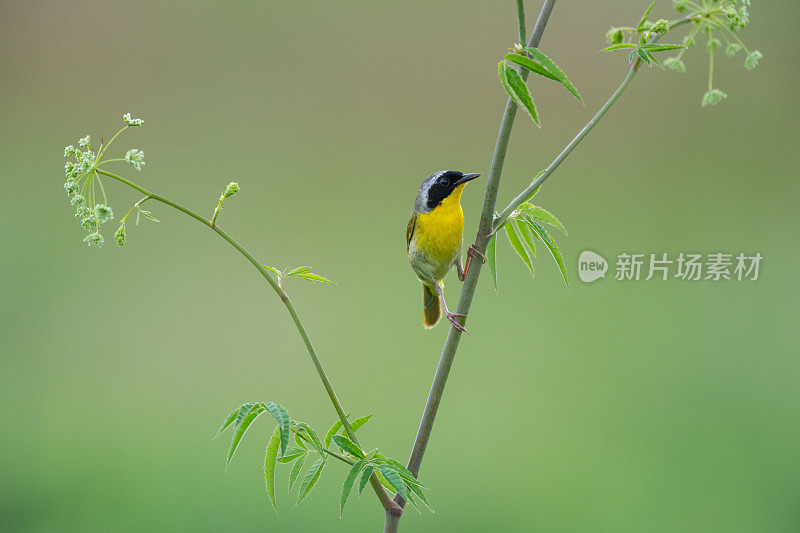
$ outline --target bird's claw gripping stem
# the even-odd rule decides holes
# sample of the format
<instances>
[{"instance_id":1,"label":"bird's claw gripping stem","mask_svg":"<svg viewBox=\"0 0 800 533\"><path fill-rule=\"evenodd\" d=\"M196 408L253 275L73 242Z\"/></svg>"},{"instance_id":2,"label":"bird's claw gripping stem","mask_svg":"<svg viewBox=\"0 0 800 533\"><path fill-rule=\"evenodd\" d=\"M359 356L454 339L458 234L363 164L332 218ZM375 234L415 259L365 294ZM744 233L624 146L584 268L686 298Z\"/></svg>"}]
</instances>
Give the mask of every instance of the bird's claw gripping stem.
<instances>
[{"instance_id":1,"label":"bird's claw gripping stem","mask_svg":"<svg viewBox=\"0 0 800 533\"><path fill-rule=\"evenodd\" d=\"M482 263L486 263L487 259L485 255L480 251L478 250L477 246L474 244L468 248L467 255L472 257L476 259L480 259Z\"/></svg>"},{"instance_id":2,"label":"bird's claw gripping stem","mask_svg":"<svg viewBox=\"0 0 800 533\"><path fill-rule=\"evenodd\" d=\"M443 294L440 293L439 297L442 305L444 309L445 315L448 320L453 327L462 332L469 334L466 328L460 323L458 319L459 317L463 319L466 315L458 313L451 313L448 308L445 300Z\"/></svg>"},{"instance_id":3,"label":"bird's claw gripping stem","mask_svg":"<svg viewBox=\"0 0 800 533\"><path fill-rule=\"evenodd\" d=\"M465 327L458 321L457 317L465 317L464 314L445 312L446 317L452 326L458 330L465 333L469 333Z\"/></svg>"},{"instance_id":4,"label":"bird's claw gripping stem","mask_svg":"<svg viewBox=\"0 0 800 533\"><path fill-rule=\"evenodd\" d=\"M465 281L469 268L472 257L478 260L485 264L487 260L484 254L479 250L475 244L473 244L468 248L467 253L467 257L465 266L463 270L459 272L459 278L461 282Z\"/></svg>"}]
</instances>

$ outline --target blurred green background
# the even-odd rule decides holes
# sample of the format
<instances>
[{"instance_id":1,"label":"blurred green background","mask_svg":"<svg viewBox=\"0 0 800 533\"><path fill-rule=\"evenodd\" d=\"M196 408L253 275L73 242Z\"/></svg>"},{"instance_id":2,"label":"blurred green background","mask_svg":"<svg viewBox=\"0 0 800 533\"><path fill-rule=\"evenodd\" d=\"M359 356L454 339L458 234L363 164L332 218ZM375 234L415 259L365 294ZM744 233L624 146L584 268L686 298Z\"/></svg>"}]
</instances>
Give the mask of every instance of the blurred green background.
<instances>
[{"instance_id":1,"label":"blurred green background","mask_svg":"<svg viewBox=\"0 0 800 533\"><path fill-rule=\"evenodd\" d=\"M347 410L376 415L362 431L364 445L406 459L447 330L420 327L420 287L406 261L404 231L416 189L428 173L445 167L486 173L505 99L496 74L497 59L517 40L514 2L412 2L2 2L2 179L0 417L0 528L7 531L310 531L377 531L384 517L372 495L350 501L342 519L338 519L338 492L345 470L334 464L301 508L281 490L276 517L264 495L263 452L271 426L263 419L250 431L228 473L223 472L228 439L209 440L225 413L246 400L277 400L323 432L336 417L283 307L253 269L223 241L181 213L151 203L161 223L132 226L125 248L87 249L62 189L63 147L85 134L110 137L126 111L145 118L145 127L127 132L113 149L143 148L148 163L140 174L122 165L117 169L150 189L210 215L224 183L236 178L243 191L228 203L219 223L266 263L281 266L307 264L338 283L336 287L290 282L289 289ZM687 53L688 74L644 70L621 101L548 183L538 200L565 220L571 235L560 240L570 268L571 291L566 290L552 260L540 257L534 281L506 245L499 246L500 293L483 273L470 316L471 336L463 340L422 469L436 514L407 512L402 527L410 531L787 531L800 530L800 435L798 299L798 169L796 6L788 2L755 2L745 41L766 54L756 71L744 72L742 56L718 61L715 85L730 94L722 106L702 109L707 57L702 48ZM532 81L544 127L518 116L499 196L503 206L558 153L617 86L627 68L623 55L598 55L607 27L638 21L646 1L558 2L541 45L581 89L586 107L546 79ZM586 248L612 258L617 252L759 252L765 257L758 282L579 282L576 256ZM465 194L466 240L474 237L485 181L478 181ZM139 196L109 183L110 202L119 218ZM654 16L675 17L669 1L659 0ZM455 304L459 282L448 277L448 300ZM527 2L531 28L541 3Z\"/></svg>"}]
</instances>

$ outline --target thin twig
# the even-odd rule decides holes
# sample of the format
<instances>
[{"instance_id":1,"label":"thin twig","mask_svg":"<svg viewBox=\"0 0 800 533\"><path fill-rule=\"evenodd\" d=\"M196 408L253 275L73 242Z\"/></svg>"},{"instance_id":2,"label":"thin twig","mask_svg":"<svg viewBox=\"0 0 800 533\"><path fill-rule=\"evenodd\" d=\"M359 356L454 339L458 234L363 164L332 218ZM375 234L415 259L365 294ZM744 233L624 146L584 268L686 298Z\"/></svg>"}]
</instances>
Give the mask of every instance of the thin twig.
<instances>
[{"instance_id":1,"label":"thin twig","mask_svg":"<svg viewBox=\"0 0 800 533\"><path fill-rule=\"evenodd\" d=\"M222 208L223 203L225 199L225 194L221 194L217 205L210 220L210 225L212 228L215 227L217 218Z\"/></svg>"},{"instance_id":2,"label":"thin twig","mask_svg":"<svg viewBox=\"0 0 800 533\"><path fill-rule=\"evenodd\" d=\"M265 279L282 301L287 309L303 341L333 406L342 423L343 428L348 436L355 444L360 446L355 433L337 396L312 343L293 305L286 292L254 256L223 230L195 212L175 202L154 194L119 175L97 168L97 172L119 181L139 191L153 200L161 202L182 212L202 223L218 234L248 260ZM389 510L399 507L385 490L374 473L370 481L384 509Z\"/></svg>"},{"instance_id":3,"label":"thin twig","mask_svg":"<svg viewBox=\"0 0 800 533\"><path fill-rule=\"evenodd\" d=\"M499 230L518 207L527 200L534 191L543 184L605 115L631 83L641 64L641 58L637 55L621 85L598 112L542 173L523 191L495 218L492 228L492 233ZM670 22L670 29L689 23L701 15L700 13L693 13L683 18Z\"/></svg>"},{"instance_id":4,"label":"thin twig","mask_svg":"<svg viewBox=\"0 0 800 533\"><path fill-rule=\"evenodd\" d=\"M521 44L526 42L526 28L524 6L524 0L517 0L517 7L519 27L519 43Z\"/></svg>"}]
</instances>

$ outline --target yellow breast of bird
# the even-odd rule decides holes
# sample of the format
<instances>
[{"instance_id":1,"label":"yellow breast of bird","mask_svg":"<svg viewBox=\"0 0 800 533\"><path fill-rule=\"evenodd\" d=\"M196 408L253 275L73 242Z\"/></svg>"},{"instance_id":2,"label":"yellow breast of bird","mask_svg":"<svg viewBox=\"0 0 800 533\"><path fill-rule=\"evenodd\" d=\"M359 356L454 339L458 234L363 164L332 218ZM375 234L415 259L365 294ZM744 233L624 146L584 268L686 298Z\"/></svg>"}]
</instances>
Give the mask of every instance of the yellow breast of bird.
<instances>
[{"instance_id":1,"label":"yellow breast of bird","mask_svg":"<svg viewBox=\"0 0 800 533\"><path fill-rule=\"evenodd\" d=\"M424 252L430 259L438 262L451 264L460 249L462 240L464 220L463 212L460 203L462 185L441 202L438 206L428 213L421 213L417 215L416 226L414 232L415 248Z\"/></svg>"}]
</instances>

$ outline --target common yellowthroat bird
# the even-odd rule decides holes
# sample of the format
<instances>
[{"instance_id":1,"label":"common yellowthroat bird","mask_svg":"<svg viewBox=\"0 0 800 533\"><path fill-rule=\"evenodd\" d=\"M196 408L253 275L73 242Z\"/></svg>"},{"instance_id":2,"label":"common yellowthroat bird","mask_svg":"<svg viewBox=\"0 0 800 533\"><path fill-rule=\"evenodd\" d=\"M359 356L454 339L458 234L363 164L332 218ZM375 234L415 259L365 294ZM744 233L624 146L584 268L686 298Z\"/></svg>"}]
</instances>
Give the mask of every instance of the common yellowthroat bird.
<instances>
[{"instance_id":1,"label":"common yellowthroat bird","mask_svg":"<svg viewBox=\"0 0 800 533\"><path fill-rule=\"evenodd\" d=\"M450 269L455 265L460 280L464 282L471 257L485 261L484 255L473 246L468 249L466 263L463 269L461 263L461 249L464 221L464 217L460 199L466 183L480 176L476 173L465 174L457 171L445 170L430 175L423 182L418 192L407 228L407 251L411 266L423 285L423 324L426 329L434 327L441 317L440 301L449 323L458 330L466 332L465 327L456 319L465 315L450 312L445 302L442 280Z\"/></svg>"}]
</instances>

